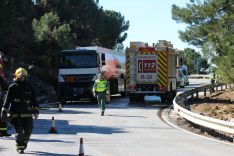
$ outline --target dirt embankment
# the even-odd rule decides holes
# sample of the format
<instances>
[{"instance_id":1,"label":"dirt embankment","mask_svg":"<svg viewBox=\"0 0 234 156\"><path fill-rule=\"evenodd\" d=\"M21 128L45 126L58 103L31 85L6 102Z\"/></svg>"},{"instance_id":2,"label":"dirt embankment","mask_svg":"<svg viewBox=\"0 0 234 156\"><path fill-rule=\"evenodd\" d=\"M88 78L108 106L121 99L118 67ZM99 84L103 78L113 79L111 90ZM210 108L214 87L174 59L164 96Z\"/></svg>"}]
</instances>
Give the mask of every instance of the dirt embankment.
<instances>
[{"instance_id":1,"label":"dirt embankment","mask_svg":"<svg viewBox=\"0 0 234 156\"><path fill-rule=\"evenodd\" d=\"M206 97L202 97L198 100L196 104L195 104L190 105L190 107L191 111L200 114L214 118L226 121L230 121L233 117L234 120L234 91L221 91Z\"/></svg>"},{"instance_id":2,"label":"dirt embankment","mask_svg":"<svg viewBox=\"0 0 234 156\"><path fill-rule=\"evenodd\" d=\"M234 122L234 91L220 91L210 95L200 97L198 100L190 101L190 107L191 111L202 115L207 116L221 120ZM200 126L192 123L186 120L179 116L178 116L175 122L180 127L187 130L197 134L202 135L219 140L226 142L233 142L233 135L231 134L226 133L217 131L203 127Z\"/></svg>"}]
</instances>

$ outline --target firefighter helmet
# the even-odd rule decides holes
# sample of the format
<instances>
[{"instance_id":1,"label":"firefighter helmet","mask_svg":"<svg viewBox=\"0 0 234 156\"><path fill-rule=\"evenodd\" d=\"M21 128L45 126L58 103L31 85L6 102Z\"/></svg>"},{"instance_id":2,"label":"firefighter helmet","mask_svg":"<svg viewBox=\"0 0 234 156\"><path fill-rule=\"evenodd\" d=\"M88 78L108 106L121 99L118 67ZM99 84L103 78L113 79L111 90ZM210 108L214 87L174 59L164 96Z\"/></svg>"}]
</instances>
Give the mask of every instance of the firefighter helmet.
<instances>
[{"instance_id":1,"label":"firefighter helmet","mask_svg":"<svg viewBox=\"0 0 234 156\"><path fill-rule=\"evenodd\" d=\"M26 70L23 68L22 67L18 68L15 72L15 76L16 78L20 78L22 76L28 76L28 74Z\"/></svg>"}]
</instances>

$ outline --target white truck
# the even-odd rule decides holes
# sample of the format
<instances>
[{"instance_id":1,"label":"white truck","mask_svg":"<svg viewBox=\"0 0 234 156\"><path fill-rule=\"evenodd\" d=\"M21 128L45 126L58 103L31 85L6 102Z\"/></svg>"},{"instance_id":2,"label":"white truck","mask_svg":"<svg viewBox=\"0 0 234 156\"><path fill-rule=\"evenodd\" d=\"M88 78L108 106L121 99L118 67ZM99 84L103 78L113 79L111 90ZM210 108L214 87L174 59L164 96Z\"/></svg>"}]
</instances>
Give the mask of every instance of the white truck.
<instances>
[{"instance_id":1,"label":"white truck","mask_svg":"<svg viewBox=\"0 0 234 156\"><path fill-rule=\"evenodd\" d=\"M129 97L130 102L144 99L145 95L152 96L156 96L163 100L166 100L169 104L176 95L176 71L177 57L176 52L171 43L164 40L160 40L157 44L150 47L143 42L130 42L130 48L126 48L126 81L127 93Z\"/></svg>"},{"instance_id":2,"label":"white truck","mask_svg":"<svg viewBox=\"0 0 234 156\"><path fill-rule=\"evenodd\" d=\"M182 66L178 66L178 69L182 70L183 74L184 81L185 85L189 85L189 80L188 69L186 65L180 65Z\"/></svg>"},{"instance_id":3,"label":"white truck","mask_svg":"<svg viewBox=\"0 0 234 156\"><path fill-rule=\"evenodd\" d=\"M110 94L118 94L125 95L125 63L125 53L101 47L92 46L90 47L79 47L75 49L71 50L64 50L59 53L59 58L58 81L58 88L60 96L60 99L63 104L69 101L77 101L83 98L89 98L94 99L92 92L92 88L95 81L100 73L101 69L105 71L104 77L109 81L110 85Z\"/></svg>"}]
</instances>

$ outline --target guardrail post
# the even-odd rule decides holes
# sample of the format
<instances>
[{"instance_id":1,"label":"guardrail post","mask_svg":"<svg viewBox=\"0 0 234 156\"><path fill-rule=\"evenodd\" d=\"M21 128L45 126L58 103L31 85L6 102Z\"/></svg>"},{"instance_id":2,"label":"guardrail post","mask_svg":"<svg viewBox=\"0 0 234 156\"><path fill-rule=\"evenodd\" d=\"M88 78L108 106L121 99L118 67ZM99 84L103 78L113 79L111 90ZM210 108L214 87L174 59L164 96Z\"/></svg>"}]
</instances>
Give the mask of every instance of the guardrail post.
<instances>
[{"instance_id":1,"label":"guardrail post","mask_svg":"<svg viewBox=\"0 0 234 156\"><path fill-rule=\"evenodd\" d=\"M234 144L234 134L232 134L232 141ZM234 118L231 118L230 121L231 122L233 123L234 122Z\"/></svg>"},{"instance_id":2,"label":"guardrail post","mask_svg":"<svg viewBox=\"0 0 234 156\"><path fill-rule=\"evenodd\" d=\"M204 96L206 96L206 88L204 88Z\"/></svg>"},{"instance_id":3,"label":"guardrail post","mask_svg":"<svg viewBox=\"0 0 234 156\"><path fill-rule=\"evenodd\" d=\"M216 84L216 85L215 89L216 88L215 92L219 91L218 90L218 84Z\"/></svg>"},{"instance_id":4,"label":"guardrail post","mask_svg":"<svg viewBox=\"0 0 234 156\"><path fill-rule=\"evenodd\" d=\"M214 86L212 85L210 85L210 93L211 95L214 91Z\"/></svg>"},{"instance_id":5,"label":"guardrail post","mask_svg":"<svg viewBox=\"0 0 234 156\"><path fill-rule=\"evenodd\" d=\"M221 85L221 92L223 89L223 85Z\"/></svg>"},{"instance_id":6,"label":"guardrail post","mask_svg":"<svg viewBox=\"0 0 234 156\"><path fill-rule=\"evenodd\" d=\"M183 97L183 98L182 102L184 106L183 107L190 111L190 105L187 100L187 97Z\"/></svg>"},{"instance_id":7,"label":"guardrail post","mask_svg":"<svg viewBox=\"0 0 234 156\"><path fill-rule=\"evenodd\" d=\"M227 84L225 84L225 89L227 89Z\"/></svg>"},{"instance_id":8,"label":"guardrail post","mask_svg":"<svg viewBox=\"0 0 234 156\"><path fill-rule=\"evenodd\" d=\"M196 92L196 99L198 99L199 93L197 89Z\"/></svg>"},{"instance_id":9,"label":"guardrail post","mask_svg":"<svg viewBox=\"0 0 234 156\"><path fill-rule=\"evenodd\" d=\"M192 90L191 92L191 99L192 101L194 97L193 92Z\"/></svg>"}]
</instances>

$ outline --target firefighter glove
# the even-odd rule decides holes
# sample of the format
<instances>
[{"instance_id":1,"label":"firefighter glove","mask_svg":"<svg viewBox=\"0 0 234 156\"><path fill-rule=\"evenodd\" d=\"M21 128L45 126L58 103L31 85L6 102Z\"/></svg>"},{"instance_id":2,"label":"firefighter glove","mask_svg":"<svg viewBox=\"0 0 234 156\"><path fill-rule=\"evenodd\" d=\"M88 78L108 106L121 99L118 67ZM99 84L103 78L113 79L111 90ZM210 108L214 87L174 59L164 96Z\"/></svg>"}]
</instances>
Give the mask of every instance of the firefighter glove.
<instances>
[{"instance_id":1,"label":"firefighter glove","mask_svg":"<svg viewBox=\"0 0 234 156\"><path fill-rule=\"evenodd\" d=\"M3 122L7 122L7 112L6 111L2 111L1 116L1 121Z\"/></svg>"},{"instance_id":2,"label":"firefighter glove","mask_svg":"<svg viewBox=\"0 0 234 156\"><path fill-rule=\"evenodd\" d=\"M38 119L39 115L40 114L36 113L34 115L34 119Z\"/></svg>"}]
</instances>

